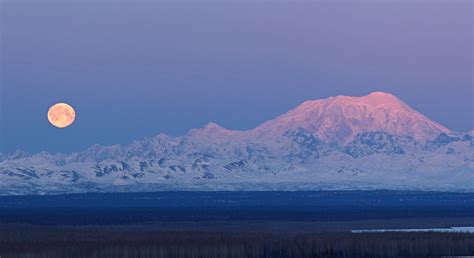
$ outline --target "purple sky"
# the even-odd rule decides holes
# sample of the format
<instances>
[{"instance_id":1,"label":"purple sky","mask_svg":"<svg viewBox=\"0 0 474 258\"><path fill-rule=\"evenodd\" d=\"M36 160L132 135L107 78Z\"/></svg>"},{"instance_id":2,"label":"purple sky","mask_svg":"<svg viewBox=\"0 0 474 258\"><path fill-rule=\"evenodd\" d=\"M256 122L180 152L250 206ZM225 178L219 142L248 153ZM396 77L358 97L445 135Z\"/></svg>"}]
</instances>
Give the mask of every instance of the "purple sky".
<instances>
[{"instance_id":1,"label":"purple sky","mask_svg":"<svg viewBox=\"0 0 474 258\"><path fill-rule=\"evenodd\" d=\"M31 152L44 150L69 152L83 149L92 144L123 144L162 132L177 136L212 121L231 129L249 129L284 112L308 99L325 98L334 95L364 95L375 90L393 93L419 111L453 130L464 131L473 129L473 1L346 1L328 2L274 1L177 1L78 1L19 1L7 0L1 2L1 120L0 151L8 152L18 148ZM48 125L46 114L49 105L63 100L75 106L78 116L76 123L64 131Z\"/></svg>"}]
</instances>

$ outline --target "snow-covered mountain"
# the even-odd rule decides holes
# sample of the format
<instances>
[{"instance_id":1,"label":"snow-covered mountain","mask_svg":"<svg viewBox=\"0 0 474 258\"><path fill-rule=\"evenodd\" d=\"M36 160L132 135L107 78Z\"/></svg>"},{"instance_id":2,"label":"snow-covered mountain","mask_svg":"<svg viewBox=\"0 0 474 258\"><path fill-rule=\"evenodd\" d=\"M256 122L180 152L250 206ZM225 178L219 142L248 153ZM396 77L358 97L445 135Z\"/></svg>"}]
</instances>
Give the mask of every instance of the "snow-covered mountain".
<instances>
[{"instance_id":1,"label":"snow-covered mountain","mask_svg":"<svg viewBox=\"0 0 474 258\"><path fill-rule=\"evenodd\" d=\"M377 92L361 97L339 96L321 100L307 101L287 113L247 131L228 130L212 122L203 128L190 130L185 136L173 137L162 134L126 145L103 146L95 145L84 151L68 155L43 152L32 155L19 151L6 155L0 155L0 194L35 194L104 191L209 190L300 190L333 189L389 189L474 191L474 133L456 133L425 117L391 94Z\"/></svg>"},{"instance_id":2,"label":"snow-covered mountain","mask_svg":"<svg viewBox=\"0 0 474 258\"><path fill-rule=\"evenodd\" d=\"M326 99L307 101L292 110L273 120L267 122L254 129L255 133L265 136L272 135L279 135L291 129L300 127L305 129L320 139L327 142L342 143L347 143L355 139L357 135L361 133L378 131L401 136L409 136L418 141L424 142L435 138L441 133L448 133L450 130L431 120L413 109L393 95L388 93L378 92L374 92L366 96L360 97L339 96Z\"/></svg>"}]
</instances>

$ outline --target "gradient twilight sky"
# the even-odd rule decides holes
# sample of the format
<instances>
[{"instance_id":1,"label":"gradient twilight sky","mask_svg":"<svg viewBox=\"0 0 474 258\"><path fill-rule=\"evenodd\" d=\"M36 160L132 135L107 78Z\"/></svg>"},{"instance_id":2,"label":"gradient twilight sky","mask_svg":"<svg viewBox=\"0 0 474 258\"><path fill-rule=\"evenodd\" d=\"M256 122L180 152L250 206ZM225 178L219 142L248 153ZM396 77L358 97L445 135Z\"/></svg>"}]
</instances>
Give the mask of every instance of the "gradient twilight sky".
<instances>
[{"instance_id":1,"label":"gradient twilight sky","mask_svg":"<svg viewBox=\"0 0 474 258\"><path fill-rule=\"evenodd\" d=\"M309 99L324 98L335 95L365 95L372 91L386 91L394 94L422 113L453 130L464 131L473 129L473 1L230 1L140 1L110 0L86 1L4 0L0 2L1 16L1 83L0 152L8 152L18 149L34 152L45 150L68 152L82 150L93 144L123 144L162 132L173 135L181 135L192 128L201 127L211 121L230 129L249 129L286 111ZM78 115L76 123L67 129L56 129L49 124L46 115L49 106L57 102L67 102L75 107Z\"/></svg>"}]
</instances>

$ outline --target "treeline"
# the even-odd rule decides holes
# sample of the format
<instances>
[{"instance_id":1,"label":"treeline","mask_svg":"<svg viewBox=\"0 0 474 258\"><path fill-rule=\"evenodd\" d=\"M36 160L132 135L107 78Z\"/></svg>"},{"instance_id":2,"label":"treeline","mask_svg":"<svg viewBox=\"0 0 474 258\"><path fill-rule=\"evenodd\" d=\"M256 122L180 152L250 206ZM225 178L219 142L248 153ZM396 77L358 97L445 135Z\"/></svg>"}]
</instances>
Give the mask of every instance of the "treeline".
<instances>
[{"instance_id":1,"label":"treeline","mask_svg":"<svg viewBox=\"0 0 474 258\"><path fill-rule=\"evenodd\" d=\"M27 258L36 257L53 258L57 257L88 258L149 258L153 257L168 258L179 258L190 257L201 258L214 257L246 258L261 257L275 258L292 257L302 258L309 257L413 257L458 256L474 255L474 234L428 232L418 233L395 232L387 233L333 233L299 234L244 233L186 232L131 231L124 228L84 227L52 227L4 226L0 229L0 258Z\"/></svg>"}]
</instances>

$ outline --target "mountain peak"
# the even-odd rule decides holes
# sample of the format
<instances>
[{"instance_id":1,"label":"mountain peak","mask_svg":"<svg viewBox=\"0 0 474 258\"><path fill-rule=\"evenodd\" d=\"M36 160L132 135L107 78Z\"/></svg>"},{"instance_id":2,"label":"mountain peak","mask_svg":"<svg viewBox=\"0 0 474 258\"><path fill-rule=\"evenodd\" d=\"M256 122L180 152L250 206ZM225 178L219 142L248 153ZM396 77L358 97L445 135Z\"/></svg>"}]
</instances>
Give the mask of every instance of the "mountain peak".
<instances>
[{"instance_id":1,"label":"mountain peak","mask_svg":"<svg viewBox=\"0 0 474 258\"><path fill-rule=\"evenodd\" d=\"M316 101L336 101L344 103L345 102L359 102L374 105L386 104L390 104L390 103L394 104L406 105L404 102L394 95L393 94L379 91L376 91L364 96L350 96L340 95L326 99L320 100L313 100Z\"/></svg>"},{"instance_id":2,"label":"mountain peak","mask_svg":"<svg viewBox=\"0 0 474 258\"><path fill-rule=\"evenodd\" d=\"M204 126L204 129L209 130L226 130L226 129L216 123L212 122L209 122L208 124Z\"/></svg>"},{"instance_id":3,"label":"mountain peak","mask_svg":"<svg viewBox=\"0 0 474 258\"><path fill-rule=\"evenodd\" d=\"M367 97L374 97L381 98L379 97L386 98L394 98L398 99L397 97L390 93L379 91L374 91L376 92L372 92L367 95Z\"/></svg>"},{"instance_id":4,"label":"mountain peak","mask_svg":"<svg viewBox=\"0 0 474 258\"><path fill-rule=\"evenodd\" d=\"M9 157L7 158L12 159L19 159L24 158L29 156L31 155L26 152L21 150L16 150L14 151L8 155Z\"/></svg>"},{"instance_id":5,"label":"mountain peak","mask_svg":"<svg viewBox=\"0 0 474 258\"><path fill-rule=\"evenodd\" d=\"M265 123L255 129L255 134L263 136L266 134L271 136L280 135L287 131L300 127L310 132L323 141L344 144L346 144L355 138L358 134L368 132L384 132L401 136L409 136L419 141L425 141L435 139L441 132L451 132L448 129L426 117L413 109L397 97L389 93L381 92L373 92L368 95L360 97L344 96L339 96L318 100L311 100L307 101L295 108L271 121Z\"/></svg>"},{"instance_id":6,"label":"mountain peak","mask_svg":"<svg viewBox=\"0 0 474 258\"><path fill-rule=\"evenodd\" d=\"M206 140L204 139L216 140L221 138L225 138L235 136L241 135L243 132L239 131L231 130L225 128L215 123L211 122L210 122L202 128L194 129L190 130L186 135L187 137L191 137L196 139L199 140Z\"/></svg>"},{"instance_id":7,"label":"mountain peak","mask_svg":"<svg viewBox=\"0 0 474 258\"><path fill-rule=\"evenodd\" d=\"M216 123L212 122L209 122L209 123L202 127L203 128L198 128L192 129L187 133L189 134L193 134L205 132L207 133L210 132L229 131Z\"/></svg>"},{"instance_id":8,"label":"mountain peak","mask_svg":"<svg viewBox=\"0 0 474 258\"><path fill-rule=\"evenodd\" d=\"M362 101L368 102L368 103L376 105L383 105L387 106L389 105L393 105L405 108L409 108L409 106L393 94L382 92L378 91L380 92L373 92L365 96L358 98Z\"/></svg>"},{"instance_id":9,"label":"mountain peak","mask_svg":"<svg viewBox=\"0 0 474 258\"><path fill-rule=\"evenodd\" d=\"M371 105L378 105L385 104L383 105L393 104L397 104L401 106L407 106L406 104L393 94L379 91L376 91L364 96L350 96L342 95L332 96L328 98L324 99L307 100L300 105L300 107L308 107L322 105L344 104L345 103L349 104L352 103L363 103Z\"/></svg>"}]
</instances>

